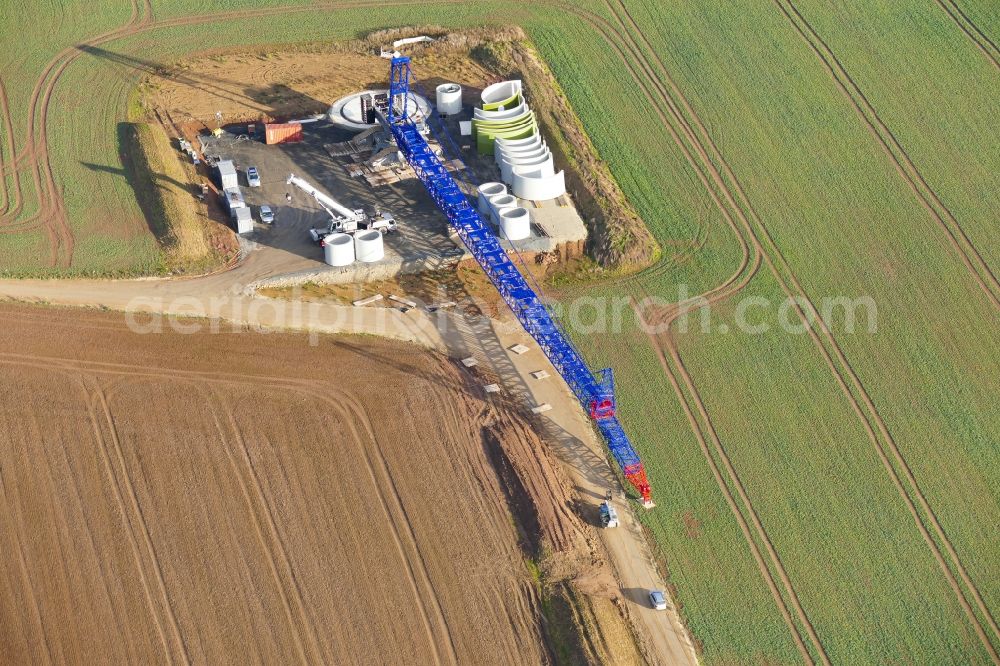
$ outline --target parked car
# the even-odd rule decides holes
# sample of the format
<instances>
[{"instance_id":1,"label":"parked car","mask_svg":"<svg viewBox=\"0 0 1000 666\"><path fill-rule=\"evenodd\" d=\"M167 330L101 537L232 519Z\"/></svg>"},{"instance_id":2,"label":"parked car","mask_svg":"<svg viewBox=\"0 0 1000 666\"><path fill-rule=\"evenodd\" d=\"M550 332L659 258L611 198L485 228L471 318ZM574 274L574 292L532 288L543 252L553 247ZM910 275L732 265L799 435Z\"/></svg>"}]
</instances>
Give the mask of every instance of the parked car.
<instances>
[{"instance_id":1,"label":"parked car","mask_svg":"<svg viewBox=\"0 0 1000 666\"><path fill-rule=\"evenodd\" d=\"M606 501L601 503L599 510L601 522L602 526L606 528L612 528L620 526L616 510Z\"/></svg>"},{"instance_id":2,"label":"parked car","mask_svg":"<svg viewBox=\"0 0 1000 666\"><path fill-rule=\"evenodd\" d=\"M667 608L666 598L663 592L659 590L653 590L649 592L649 597L652 608L656 610L666 610Z\"/></svg>"},{"instance_id":3,"label":"parked car","mask_svg":"<svg viewBox=\"0 0 1000 666\"><path fill-rule=\"evenodd\" d=\"M260 220L262 223L271 224L273 223L275 218L274 213L271 208L267 205L261 205L259 211L260 216Z\"/></svg>"},{"instance_id":4,"label":"parked car","mask_svg":"<svg viewBox=\"0 0 1000 666\"><path fill-rule=\"evenodd\" d=\"M255 166L251 166L247 168L246 172L248 184L251 187L261 187L261 181L259 173Z\"/></svg>"}]
</instances>

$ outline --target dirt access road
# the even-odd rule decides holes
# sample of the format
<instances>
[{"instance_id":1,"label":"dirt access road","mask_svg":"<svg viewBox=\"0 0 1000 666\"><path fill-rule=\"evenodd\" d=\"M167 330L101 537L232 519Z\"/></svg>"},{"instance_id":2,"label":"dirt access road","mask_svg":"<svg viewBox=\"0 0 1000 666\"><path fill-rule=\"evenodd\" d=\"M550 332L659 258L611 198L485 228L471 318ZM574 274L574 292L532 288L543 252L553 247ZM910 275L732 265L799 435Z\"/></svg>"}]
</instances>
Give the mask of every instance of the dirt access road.
<instances>
[{"instance_id":1,"label":"dirt access road","mask_svg":"<svg viewBox=\"0 0 1000 666\"><path fill-rule=\"evenodd\" d=\"M297 303L254 296L252 284L273 275L273 266L258 262L259 253L253 253L235 269L206 277L183 280L160 279L125 281L52 280L0 281L0 297L67 305L101 307L123 311L184 315L205 315L240 326L285 328L330 333L360 333L413 342L457 358L474 357L500 380L506 393L530 407L548 402L554 408L538 418L545 435L569 470L583 505L596 505L607 488L618 488L605 452L575 399L536 345L516 323L501 324L487 318L464 318L441 311L432 315L419 307L405 312L389 307L353 307L324 303ZM648 545L628 507L619 502L624 528L602 532L626 605L652 662L667 664L697 664L696 653L672 603L668 612L652 611L644 597L646 589L665 587ZM154 331L157 320L136 315L134 324ZM519 342L531 350L520 356L508 349ZM536 381L530 373L545 369L550 378Z\"/></svg>"}]
</instances>

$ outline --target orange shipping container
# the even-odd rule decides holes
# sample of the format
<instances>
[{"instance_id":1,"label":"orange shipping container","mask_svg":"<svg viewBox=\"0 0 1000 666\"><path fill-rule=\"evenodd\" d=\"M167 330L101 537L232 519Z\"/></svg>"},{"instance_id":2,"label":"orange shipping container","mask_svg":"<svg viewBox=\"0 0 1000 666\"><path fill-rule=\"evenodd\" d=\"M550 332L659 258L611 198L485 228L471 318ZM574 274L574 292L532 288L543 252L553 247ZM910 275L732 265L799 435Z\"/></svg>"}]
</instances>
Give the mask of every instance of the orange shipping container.
<instances>
[{"instance_id":1,"label":"orange shipping container","mask_svg":"<svg viewBox=\"0 0 1000 666\"><path fill-rule=\"evenodd\" d=\"M302 126L298 123L284 123L282 124L265 124L265 138L268 145L281 143L298 142L302 141Z\"/></svg>"}]
</instances>

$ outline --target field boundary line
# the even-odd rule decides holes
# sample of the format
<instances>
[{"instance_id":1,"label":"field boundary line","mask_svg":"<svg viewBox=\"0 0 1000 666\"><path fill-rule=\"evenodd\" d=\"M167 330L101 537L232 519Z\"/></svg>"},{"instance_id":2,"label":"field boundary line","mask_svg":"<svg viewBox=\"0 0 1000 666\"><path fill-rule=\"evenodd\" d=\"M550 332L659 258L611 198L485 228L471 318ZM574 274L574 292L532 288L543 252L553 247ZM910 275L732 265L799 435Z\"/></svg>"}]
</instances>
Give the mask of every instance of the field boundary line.
<instances>
[{"instance_id":1,"label":"field boundary line","mask_svg":"<svg viewBox=\"0 0 1000 666\"><path fill-rule=\"evenodd\" d=\"M158 606L155 602L144 560L149 557L153 567L161 603L165 607L173 638L179 646L182 659L187 665L191 662L177 622L151 540L134 491L130 481L123 481L130 495L132 511L124 498L118 475L114 470L114 464L96 412L100 406L118 458L118 464L126 477L127 473L116 429L99 380L91 378L92 387L87 389L88 399L88 410L94 434L102 454L106 474L111 485L124 521L128 526L129 539L142 585L167 658L171 664L175 662L174 652L167 637ZM135 520L141 524L146 552L144 559L136 534Z\"/></svg>"},{"instance_id":2,"label":"field boundary line","mask_svg":"<svg viewBox=\"0 0 1000 666\"><path fill-rule=\"evenodd\" d=\"M976 281L996 307L1000 309L1000 283L958 221L923 176L895 135L881 118L858 84L854 80L831 48L802 14L792 0L773 0L820 61L839 89L850 102L870 132L874 136L921 204L945 233L949 240Z\"/></svg>"},{"instance_id":3,"label":"field boundary line","mask_svg":"<svg viewBox=\"0 0 1000 666\"><path fill-rule=\"evenodd\" d=\"M1000 49L992 39L978 27L955 0L935 0L936 4L943 10L962 31L980 50L996 69L1000 70Z\"/></svg>"}]
</instances>

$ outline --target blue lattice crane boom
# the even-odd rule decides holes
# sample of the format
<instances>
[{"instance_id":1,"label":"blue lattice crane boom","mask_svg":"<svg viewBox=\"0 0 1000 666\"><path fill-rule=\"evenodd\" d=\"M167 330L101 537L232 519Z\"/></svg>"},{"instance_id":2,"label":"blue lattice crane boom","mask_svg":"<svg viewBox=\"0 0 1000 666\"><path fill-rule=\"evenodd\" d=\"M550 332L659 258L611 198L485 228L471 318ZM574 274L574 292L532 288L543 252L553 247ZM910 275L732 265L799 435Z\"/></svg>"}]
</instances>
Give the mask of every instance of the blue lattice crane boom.
<instances>
[{"instance_id":1,"label":"blue lattice crane boom","mask_svg":"<svg viewBox=\"0 0 1000 666\"><path fill-rule=\"evenodd\" d=\"M530 334L588 412L626 478L642 496L644 505L652 507L651 492L643 464L617 418L612 371L606 368L596 377L579 353L568 340L548 309L515 266L505 250L434 153L409 116L408 102L411 80L410 58L398 57L391 60L388 125L398 147L440 209L444 212L451 226L480 265L526 331Z\"/></svg>"}]
</instances>

